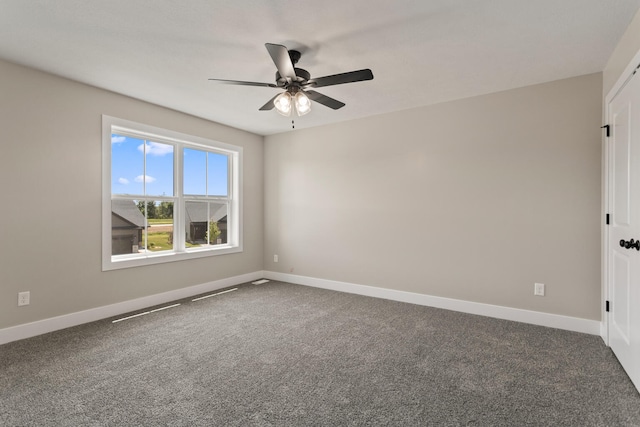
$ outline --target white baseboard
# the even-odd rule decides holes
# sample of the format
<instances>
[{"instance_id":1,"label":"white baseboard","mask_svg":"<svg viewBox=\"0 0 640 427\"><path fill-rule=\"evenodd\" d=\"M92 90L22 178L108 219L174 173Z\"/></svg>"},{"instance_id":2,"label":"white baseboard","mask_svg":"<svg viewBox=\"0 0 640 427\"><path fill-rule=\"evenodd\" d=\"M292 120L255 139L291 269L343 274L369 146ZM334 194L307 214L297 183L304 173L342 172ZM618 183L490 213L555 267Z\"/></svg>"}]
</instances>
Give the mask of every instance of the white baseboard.
<instances>
[{"instance_id":1,"label":"white baseboard","mask_svg":"<svg viewBox=\"0 0 640 427\"><path fill-rule=\"evenodd\" d=\"M603 324L598 321L479 303L362 285L269 271L258 271L241 275L227 278L127 301L11 327L0 330L0 345L58 330L131 312L149 307L264 278L296 284L415 304L486 316L601 336Z\"/></svg>"},{"instance_id":2,"label":"white baseboard","mask_svg":"<svg viewBox=\"0 0 640 427\"><path fill-rule=\"evenodd\" d=\"M289 274L269 271L264 271L264 277L273 280L338 291L374 297L461 312L549 327L594 335L601 335L601 322L592 320L514 308L426 295L421 294L336 281Z\"/></svg>"},{"instance_id":3,"label":"white baseboard","mask_svg":"<svg viewBox=\"0 0 640 427\"><path fill-rule=\"evenodd\" d=\"M258 271L237 276L231 277L162 293L86 310L2 329L0 329L0 345L6 343L23 339L62 329L127 313L152 306L169 302L220 289L259 279L264 277L264 271Z\"/></svg>"}]
</instances>

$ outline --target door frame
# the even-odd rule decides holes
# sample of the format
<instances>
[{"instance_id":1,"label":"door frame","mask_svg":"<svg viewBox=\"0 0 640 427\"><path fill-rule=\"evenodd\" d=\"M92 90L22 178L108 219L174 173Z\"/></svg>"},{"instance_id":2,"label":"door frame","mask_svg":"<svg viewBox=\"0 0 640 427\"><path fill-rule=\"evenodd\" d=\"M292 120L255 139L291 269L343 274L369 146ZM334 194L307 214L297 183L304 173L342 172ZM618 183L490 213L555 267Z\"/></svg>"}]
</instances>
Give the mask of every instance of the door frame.
<instances>
[{"instance_id":1,"label":"door frame","mask_svg":"<svg viewBox=\"0 0 640 427\"><path fill-rule=\"evenodd\" d=\"M609 228L606 223L606 216L610 211L610 204L611 200L610 189L611 180L610 173L612 172L610 151L611 145L609 140L606 135L606 132L602 132L602 169L603 167L602 188L601 237L602 241L601 257L602 273L601 278L602 282L601 319L601 336L607 346L610 346L609 339L609 315L606 309L605 305L608 300L611 293L611 284L609 281L609 252L610 248L609 243ZM612 101L630 79L637 68L640 67L640 50L638 50L631 61L627 65L625 69L604 99L603 117L603 121L605 125L609 124L609 106Z\"/></svg>"}]
</instances>

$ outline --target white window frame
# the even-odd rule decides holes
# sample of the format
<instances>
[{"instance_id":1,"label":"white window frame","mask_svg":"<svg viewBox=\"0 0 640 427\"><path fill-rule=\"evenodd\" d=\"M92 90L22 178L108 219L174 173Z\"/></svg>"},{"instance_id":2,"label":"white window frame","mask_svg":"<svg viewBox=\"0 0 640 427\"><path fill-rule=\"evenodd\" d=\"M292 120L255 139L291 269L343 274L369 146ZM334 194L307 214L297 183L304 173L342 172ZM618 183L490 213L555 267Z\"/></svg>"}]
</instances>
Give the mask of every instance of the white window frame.
<instances>
[{"instance_id":1,"label":"white window frame","mask_svg":"<svg viewBox=\"0 0 640 427\"><path fill-rule=\"evenodd\" d=\"M102 271L142 266L242 252L243 248L242 183L242 147L164 129L114 117L102 115ZM111 170L111 140L113 132L143 139L149 139L174 146L174 196L169 199L176 199L174 205L174 250L112 256L112 215ZM185 201L194 200L192 196L185 197L182 190L183 170L183 148L200 149L227 155L230 160L228 167L228 184L229 190L227 243L199 248L185 249L184 225ZM150 199L163 199L163 197L145 196Z\"/></svg>"}]
</instances>

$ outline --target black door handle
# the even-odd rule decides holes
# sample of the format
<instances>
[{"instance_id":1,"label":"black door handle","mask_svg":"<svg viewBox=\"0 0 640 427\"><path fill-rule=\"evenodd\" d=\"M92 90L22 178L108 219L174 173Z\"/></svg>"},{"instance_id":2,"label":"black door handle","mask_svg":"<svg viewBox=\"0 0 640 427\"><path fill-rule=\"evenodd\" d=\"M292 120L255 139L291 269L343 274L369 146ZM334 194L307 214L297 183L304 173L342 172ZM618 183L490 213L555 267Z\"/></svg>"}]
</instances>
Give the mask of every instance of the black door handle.
<instances>
[{"instance_id":1,"label":"black door handle","mask_svg":"<svg viewBox=\"0 0 640 427\"><path fill-rule=\"evenodd\" d=\"M619 241L619 245L627 249L631 249L635 248L638 251L640 251L640 240L636 241L635 239L630 239L628 242L623 239Z\"/></svg>"}]
</instances>

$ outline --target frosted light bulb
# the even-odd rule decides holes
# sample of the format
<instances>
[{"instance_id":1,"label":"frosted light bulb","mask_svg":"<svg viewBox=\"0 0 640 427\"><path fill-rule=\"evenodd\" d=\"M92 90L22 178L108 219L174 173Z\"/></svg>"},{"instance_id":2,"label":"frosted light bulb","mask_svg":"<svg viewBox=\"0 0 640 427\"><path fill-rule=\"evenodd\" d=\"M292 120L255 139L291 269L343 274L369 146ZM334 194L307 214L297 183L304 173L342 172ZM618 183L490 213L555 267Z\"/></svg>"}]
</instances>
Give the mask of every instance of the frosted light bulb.
<instances>
[{"instance_id":1,"label":"frosted light bulb","mask_svg":"<svg viewBox=\"0 0 640 427\"><path fill-rule=\"evenodd\" d=\"M311 106L310 100L304 92L300 91L295 94L295 101L297 114L300 116L304 115L310 112Z\"/></svg>"},{"instance_id":2,"label":"frosted light bulb","mask_svg":"<svg viewBox=\"0 0 640 427\"><path fill-rule=\"evenodd\" d=\"M291 96L288 92L284 92L276 97L274 100L274 105L277 111L281 114L285 116L290 116L292 108Z\"/></svg>"}]
</instances>

